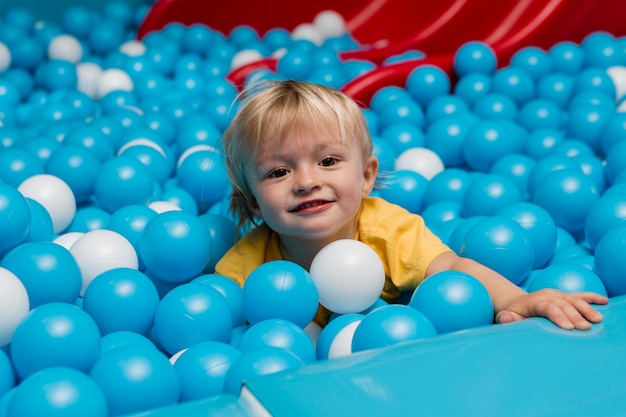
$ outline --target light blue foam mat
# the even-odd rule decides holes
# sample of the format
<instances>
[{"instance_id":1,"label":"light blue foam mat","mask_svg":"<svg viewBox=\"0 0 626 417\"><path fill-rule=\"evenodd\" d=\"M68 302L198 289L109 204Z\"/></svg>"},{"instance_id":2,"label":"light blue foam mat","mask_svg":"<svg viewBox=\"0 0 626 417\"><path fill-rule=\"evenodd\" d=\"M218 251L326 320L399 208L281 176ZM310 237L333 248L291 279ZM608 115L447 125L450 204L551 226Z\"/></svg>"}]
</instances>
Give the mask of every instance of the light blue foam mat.
<instances>
[{"instance_id":1,"label":"light blue foam mat","mask_svg":"<svg viewBox=\"0 0 626 417\"><path fill-rule=\"evenodd\" d=\"M577 417L626 415L626 296L611 299L609 306L597 306L606 318L602 323L593 325L590 331L566 331L541 318L465 331L388 348L357 353L350 356L317 363L291 371L255 378L245 382L247 392L275 417L336 416L458 416L503 417L525 416Z\"/></svg>"}]
</instances>

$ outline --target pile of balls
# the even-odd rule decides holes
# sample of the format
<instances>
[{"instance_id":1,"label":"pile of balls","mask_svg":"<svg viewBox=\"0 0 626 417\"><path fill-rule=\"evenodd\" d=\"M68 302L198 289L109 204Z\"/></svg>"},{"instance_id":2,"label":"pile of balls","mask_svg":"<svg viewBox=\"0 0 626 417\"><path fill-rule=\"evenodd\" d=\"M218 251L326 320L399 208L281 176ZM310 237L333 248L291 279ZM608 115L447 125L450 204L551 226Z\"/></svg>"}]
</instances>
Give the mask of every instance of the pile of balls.
<instances>
[{"instance_id":1,"label":"pile of balls","mask_svg":"<svg viewBox=\"0 0 626 417\"><path fill-rule=\"evenodd\" d=\"M233 115L238 88L227 79L230 72L257 59L272 56L279 60L275 71L259 69L248 74L245 84L265 79L296 78L340 88L375 67L371 61L338 59L338 52L358 47L335 14L325 12L313 23L292 33L278 27L261 36L252 28L240 25L227 35L198 24L187 27L174 23L138 41L134 35L149 5L134 9L122 1L109 1L101 11L78 6L66 9L59 24L36 21L26 9L13 9L0 19L0 416L116 416L221 395L238 396L243 381L250 378L373 349L432 338L440 334L493 324L493 305L484 287L474 277L456 272L439 273L392 305L379 298L385 276L376 254L356 241L339 241L318 254L309 272L287 261L273 261L255 270L243 287L214 273L215 263L235 242L235 222L227 210L229 189L220 152L220 137ZM531 47L518 51L507 66L482 42L468 42L455 51L455 82L437 66L416 66L405 85L380 88L363 112L369 124L382 174L375 194L423 216L428 226L458 254L483 262L529 292L552 287L567 291L593 291L613 297L626 294L626 104L626 42L607 33L592 33L580 43L560 42L547 51ZM311 321L320 303L333 312L332 321L322 329ZM384 64L424 57L417 50L391 58Z\"/></svg>"}]
</instances>

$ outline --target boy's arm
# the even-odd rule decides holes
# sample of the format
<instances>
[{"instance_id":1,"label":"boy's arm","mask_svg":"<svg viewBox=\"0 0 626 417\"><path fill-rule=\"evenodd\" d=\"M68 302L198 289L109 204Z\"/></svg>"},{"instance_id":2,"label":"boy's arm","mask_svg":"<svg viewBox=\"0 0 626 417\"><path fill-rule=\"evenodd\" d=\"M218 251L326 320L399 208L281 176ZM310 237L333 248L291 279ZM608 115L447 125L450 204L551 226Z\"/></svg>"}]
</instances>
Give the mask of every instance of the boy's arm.
<instances>
[{"instance_id":1,"label":"boy's arm","mask_svg":"<svg viewBox=\"0 0 626 417\"><path fill-rule=\"evenodd\" d=\"M600 322L603 316L589 304L608 304L608 298L598 294L589 292L567 293L556 290L546 289L529 294L497 272L471 259L460 257L452 252L446 252L433 259L426 272L427 277L435 273L447 270L457 270L470 274L479 280L486 288L491 296L496 314L496 323L507 323L530 317L546 317L560 327L566 329L589 329L592 323Z\"/></svg>"}]
</instances>

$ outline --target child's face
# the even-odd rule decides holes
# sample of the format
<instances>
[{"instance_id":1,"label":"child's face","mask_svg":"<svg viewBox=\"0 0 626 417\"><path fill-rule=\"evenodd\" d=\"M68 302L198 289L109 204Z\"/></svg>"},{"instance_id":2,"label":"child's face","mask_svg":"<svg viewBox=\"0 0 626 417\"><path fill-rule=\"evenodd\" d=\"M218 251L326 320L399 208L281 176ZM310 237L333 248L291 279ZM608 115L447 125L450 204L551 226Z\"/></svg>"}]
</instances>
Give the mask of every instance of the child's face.
<instances>
[{"instance_id":1,"label":"child's face","mask_svg":"<svg viewBox=\"0 0 626 417\"><path fill-rule=\"evenodd\" d=\"M376 158L372 156L363 161L361 147L353 140L344 141L337 135L299 130L291 130L282 141L268 141L265 146L255 158L255 164L247 174L257 205L256 215L281 236L311 240L327 241L343 238L354 238L357 214L360 208L361 200L369 194L373 188L378 167Z\"/></svg>"}]
</instances>

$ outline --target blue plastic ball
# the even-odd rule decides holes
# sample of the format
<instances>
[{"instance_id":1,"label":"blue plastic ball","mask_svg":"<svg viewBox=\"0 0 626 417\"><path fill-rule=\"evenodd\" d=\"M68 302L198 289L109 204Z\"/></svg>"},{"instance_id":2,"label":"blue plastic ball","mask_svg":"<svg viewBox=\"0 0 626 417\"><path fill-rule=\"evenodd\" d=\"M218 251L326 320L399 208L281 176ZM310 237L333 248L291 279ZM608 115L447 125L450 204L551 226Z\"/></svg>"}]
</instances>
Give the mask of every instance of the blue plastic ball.
<instances>
[{"instance_id":1,"label":"blue plastic ball","mask_svg":"<svg viewBox=\"0 0 626 417\"><path fill-rule=\"evenodd\" d=\"M87 35L92 27L94 21L97 17L96 13L86 6L74 5L65 9L61 14L60 25L64 31L78 38L82 38Z\"/></svg>"},{"instance_id":2,"label":"blue plastic ball","mask_svg":"<svg viewBox=\"0 0 626 417\"><path fill-rule=\"evenodd\" d=\"M387 105L375 113L378 115L378 126L381 132L388 127L400 123L409 123L419 128L423 128L425 123L425 117L423 108L412 98L399 98L389 102Z\"/></svg>"},{"instance_id":3,"label":"blue plastic ball","mask_svg":"<svg viewBox=\"0 0 626 417\"><path fill-rule=\"evenodd\" d=\"M124 39L124 28L121 22L115 21L109 18L104 19L100 19L93 24L86 39L87 44L90 50L97 56L103 56L103 57L112 52L122 44Z\"/></svg>"},{"instance_id":4,"label":"blue plastic ball","mask_svg":"<svg viewBox=\"0 0 626 417\"><path fill-rule=\"evenodd\" d=\"M155 276L160 279L171 282L181 282L188 281L201 273L206 266L211 256L211 238L208 230L197 216L181 211L168 211L160 214L151 219L145 227L139 242L140 255L147 269Z\"/></svg>"},{"instance_id":5,"label":"blue plastic ball","mask_svg":"<svg viewBox=\"0 0 626 417\"><path fill-rule=\"evenodd\" d=\"M464 195L469 185L472 181L472 176L465 170L458 168L447 168L434 176L428 183L424 196L424 202L425 206L444 201L449 201L461 203Z\"/></svg>"},{"instance_id":6,"label":"blue plastic ball","mask_svg":"<svg viewBox=\"0 0 626 417\"><path fill-rule=\"evenodd\" d=\"M543 182L548 175L556 171L567 169L577 170L578 168L573 160L564 156L547 155L537 161L537 162L531 170L528 176L527 187L528 185L528 191L531 196L535 193L536 188Z\"/></svg>"},{"instance_id":7,"label":"blue plastic ball","mask_svg":"<svg viewBox=\"0 0 626 417\"><path fill-rule=\"evenodd\" d=\"M533 268L536 269L545 266L553 255L557 244L557 227L554 220L545 209L526 201L522 201L503 207L494 214L511 219L520 225L526 232L528 238L534 249L534 257Z\"/></svg>"},{"instance_id":8,"label":"blue plastic ball","mask_svg":"<svg viewBox=\"0 0 626 417\"><path fill-rule=\"evenodd\" d=\"M469 73L461 77L453 87L454 94L465 101L469 106L473 106L476 101L488 94L491 90L491 78L489 75L482 73Z\"/></svg>"},{"instance_id":9,"label":"blue plastic ball","mask_svg":"<svg viewBox=\"0 0 626 417\"><path fill-rule=\"evenodd\" d=\"M82 284L82 276L78 264L70 252L64 247L51 242L42 241L24 243L10 250L2 260L1 266L14 273L20 279L29 294L30 307L34 308L45 303L56 302L73 303L79 295Z\"/></svg>"},{"instance_id":10,"label":"blue plastic ball","mask_svg":"<svg viewBox=\"0 0 626 417\"><path fill-rule=\"evenodd\" d=\"M541 182L537 185L532 198L533 202L543 208L554 218L556 225L570 232L579 232L584 229L586 217L591 207L599 198L598 188L594 181L578 170L562 169L553 172L545 176Z\"/></svg>"},{"instance_id":11,"label":"blue plastic ball","mask_svg":"<svg viewBox=\"0 0 626 417\"><path fill-rule=\"evenodd\" d=\"M411 96L409 94L406 89L393 85L387 85L389 86L384 86L377 90L373 95L371 99L369 108L375 113L380 113L384 109L392 102L398 100L411 100Z\"/></svg>"},{"instance_id":12,"label":"blue plastic ball","mask_svg":"<svg viewBox=\"0 0 626 417\"><path fill-rule=\"evenodd\" d=\"M373 147L373 155L378 159L379 169L379 174L384 174L393 171L395 166L395 161L398 155L393 146L386 140L378 136L372 137Z\"/></svg>"},{"instance_id":13,"label":"blue plastic ball","mask_svg":"<svg viewBox=\"0 0 626 417\"><path fill-rule=\"evenodd\" d=\"M467 102L455 95L451 94L445 94L447 95L442 95L435 98L429 103L426 109L426 120L428 125L441 118L461 113L466 113L470 111L470 108Z\"/></svg>"},{"instance_id":14,"label":"blue plastic ball","mask_svg":"<svg viewBox=\"0 0 626 417\"><path fill-rule=\"evenodd\" d=\"M303 328L309 324L317 311L318 303L318 292L312 277L305 269L292 262L280 260L264 263L250 273L243 286L242 296L243 312L249 323L253 324L270 319L278 319L289 320Z\"/></svg>"},{"instance_id":15,"label":"blue plastic ball","mask_svg":"<svg viewBox=\"0 0 626 417\"><path fill-rule=\"evenodd\" d=\"M10 148L0 152L0 180L9 185L17 187L25 180L30 177L35 175L44 173L43 165L39 159L26 150L17 148Z\"/></svg>"},{"instance_id":16,"label":"blue plastic ball","mask_svg":"<svg viewBox=\"0 0 626 417\"><path fill-rule=\"evenodd\" d=\"M625 196L617 194L611 195L602 195L589 209L585 222L585 235L587 242L591 249L595 249L601 238L612 228L625 222L626 220L626 200Z\"/></svg>"},{"instance_id":17,"label":"blue plastic ball","mask_svg":"<svg viewBox=\"0 0 626 417\"><path fill-rule=\"evenodd\" d=\"M224 162L221 155L215 151L205 151L201 150L192 153L180 162L175 175L178 186L186 190L195 198L201 212L205 212L206 208L219 201L226 195L229 187L225 172Z\"/></svg>"},{"instance_id":18,"label":"blue plastic ball","mask_svg":"<svg viewBox=\"0 0 626 417\"><path fill-rule=\"evenodd\" d=\"M432 324L438 334L453 332L492 324L494 319L494 307L489 294L483 284L471 275L458 271L444 271L431 276L419 285L411 297L408 305L422 313Z\"/></svg>"},{"instance_id":19,"label":"blue plastic ball","mask_svg":"<svg viewBox=\"0 0 626 417\"><path fill-rule=\"evenodd\" d=\"M77 417L87 415L97 417L105 417L109 415L108 410L107 400L103 391L95 381L83 372L71 368L58 366L44 369L27 377L15 390L9 403L6 416L13 417L58 416Z\"/></svg>"},{"instance_id":20,"label":"blue plastic ball","mask_svg":"<svg viewBox=\"0 0 626 417\"><path fill-rule=\"evenodd\" d=\"M207 212L199 216L199 218L205 225L208 228L211 239L211 257L208 263L204 269L204 273L213 273L216 264L229 249L235 244L236 236L236 226L234 221L224 215L216 214Z\"/></svg>"},{"instance_id":21,"label":"blue plastic ball","mask_svg":"<svg viewBox=\"0 0 626 417\"><path fill-rule=\"evenodd\" d=\"M154 284L147 276L136 270L128 268L117 268L101 273L95 277L85 291L83 298L83 309L90 314L97 324L102 335L118 331L131 331L141 334L146 335L152 326L156 309L159 303L159 296Z\"/></svg>"},{"instance_id":22,"label":"blue plastic ball","mask_svg":"<svg viewBox=\"0 0 626 417\"><path fill-rule=\"evenodd\" d=\"M460 46L455 52L453 60L453 66L455 74L460 77L475 73L490 75L495 71L497 64L497 58L494 50L486 43L478 41L469 41Z\"/></svg>"},{"instance_id":23,"label":"blue plastic ball","mask_svg":"<svg viewBox=\"0 0 626 417\"><path fill-rule=\"evenodd\" d=\"M424 197L428 184L428 180L420 174L416 172L408 170L399 170L392 173L389 177L385 179L385 185L380 191L380 196L388 201L398 205L413 213L418 213L422 211Z\"/></svg>"},{"instance_id":24,"label":"blue plastic ball","mask_svg":"<svg viewBox=\"0 0 626 417\"><path fill-rule=\"evenodd\" d=\"M32 310L16 329L10 347L10 353L17 375L22 379L40 370L54 366L67 366L87 373L98 357L100 350L100 333L94 320L84 311L73 304L54 302L41 305Z\"/></svg>"},{"instance_id":25,"label":"blue plastic ball","mask_svg":"<svg viewBox=\"0 0 626 417\"><path fill-rule=\"evenodd\" d=\"M352 352L357 352L385 347L436 336L437 332L429 319L420 311L409 306L398 304L394 304L380 307L372 311L363 318L356 328L352 340Z\"/></svg>"},{"instance_id":26,"label":"blue plastic ball","mask_svg":"<svg viewBox=\"0 0 626 417\"><path fill-rule=\"evenodd\" d=\"M125 206L135 204L146 204L152 195L154 188L154 180L148 169L139 161L129 156L118 156L108 160L102 164L101 168L94 180L94 197L100 206L111 213Z\"/></svg>"},{"instance_id":27,"label":"blue plastic ball","mask_svg":"<svg viewBox=\"0 0 626 417\"><path fill-rule=\"evenodd\" d=\"M457 115L443 117L438 119L428 126L425 137L425 147L435 152L440 158L446 167L461 167L467 165L464 157L463 150L465 139L474 122L464 117Z\"/></svg>"},{"instance_id":28,"label":"blue plastic ball","mask_svg":"<svg viewBox=\"0 0 626 417\"><path fill-rule=\"evenodd\" d=\"M230 308L234 327L242 326L247 322L243 312L242 288L236 282L229 278L215 274L204 274L192 280L192 283L196 283L209 286L220 292L226 299Z\"/></svg>"},{"instance_id":29,"label":"blue plastic ball","mask_svg":"<svg viewBox=\"0 0 626 417\"><path fill-rule=\"evenodd\" d=\"M489 173L482 175L474 179L467 187L462 199L462 213L464 217L470 217L482 215L490 216L500 209L505 206L522 200L522 194L518 186L510 179L502 175Z\"/></svg>"},{"instance_id":30,"label":"blue plastic ball","mask_svg":"<svg viewBox=\"0 0 626 417\"><path fill-rule=\"evenodd\" d=\"M139 345L129 345L113 349L98 358L91 369L89 374L101 388L105 395L109 408L109 415L124 415L166 406L177 404L180 398L180 383L176 371L165 355L153 347L147 347Z\"/></svg>"},{"instance_id":31,"label":"blue plastic ball","mask_svg":"<svg viewBox=\"0 0 626 417\"><path fill-rule=\"evenodd\" d=\"M242 336L237 346L241 352L245 352L272 347L288 350L305 363L313 363L316 359L315 348L311 339L302 327L288 320L276 319L268 319L251 325Z\"/></svg>"},{"instance_id":32,"label":"blue plastic ball","mask_svg":"<svg viewBox=\"0 0 626 417\"><path fill-rule=\"evenodd\" d=\"M501 175L510 179L519 187L522 197L525 198L528 196L528 179L532 171L536 164L536 160L523 154L518 153L514 153L509 155L504 156L494 163L490 171L491 174L496 174Z\"/></svg>"},{"instance_id":33,"label":"blue plastic ball","mask_svg":"<svg viewBox=\"0 0 626 417\"><path fill-rule=\"evenodd\" d=\"M180 355L173 364L179 378L181 390L180 401L191 401L204 399L223 394L225 377L232 364L241 356L242 352L230 345L222 342L209 341L199 343L191 346Z\"/></svg>"},{"instance_id":34,"label":"blue plastic ball","mask_svg":"<svg viewBox=\"0 0 626 417\"><path fill-rule=\"evenodd\" d=\"M578 93L588 91L592 91L603 92L607 94L611 97L616 97L616 88L611 78L605 70L605 69L597 67L592 67L581 70L576 76L574 86L574 91Z\"/></svg>"},{"instance_id":35,"label":"blue plastic ball","mask_svg":"<svg viewBox=\"0 0 626 417\"><path fill-rule=\"evenodd\" d=\"M547 266L546 268L537 271L533 276L528 285L527 292L534 292L543 289L556 289L566 293L581 292L594 292L602 295L607 296L607 292L602 282L596 273L581 265L570 262L565 262Z\"/></svg>"},{"instance_id":36,"label":"blue plastic ball","mask_svg":"<svg viewBox=\"0 0 626 417\"><path fill-rule=\"evenodd\" d=\"M519 105L521 105L533 97L535 93L535 83L532 77L525 71L521 69L513 67L507 67L497 70L492 78L491 91L493 93L500 93L506 95L515 101Z\"/></svg>"},{"instance_id":37,"label":"blue plastic ball","mask_svg":"<svg viewBox=\"0 0 626 417\"><path fill-rule=\"evenodd\" d=\"M116 331L102 336L101 341L101 347L100 356L102 356L111 350L121 347L131 345L138 345L152 348L156 348L155 344L148 337L132 331Z\"/></svg>"},{"instance_id":38,"label":"blue plastic ball","mask_svg":"<svg viewBox=\"0 0 626 417\"><path fill-rule=\"evenodd\" d=\"M242 385L247 379L276 373L281 371L292 370L302 367L305 363L294 354L287 350L274 347L267 347L267 348L251 350L242 354L231 366L226 375L224 383L224 393L239 396Z\"/></svg>"},{"instance_id":39,"label":"blue plastic ball","mask_svg":"<svg viewBox=\"0 0 626 417\"><path fill-rule=\"evenodd\" d=\"M290 79L306 79L311 73L315 64L313 57L310 52L294 48L290 48L278 61L277 66L277 72L284 77Z\"/></svg>"},{"instance_id":40,"label":"blue plastic ball","mask_svg":"<svg viewBox=\"0 0 626 417\"><path fill-rule=\"evenodd\" d=\"M511 131L509 125L499 120L484 120L473 125L468 131L462 146L462 150L464 158L468 165L474 169L479 171L488 172L497 160L507 155L521 151L523 144L515 138Z\"/></svg>"},{"instance_id":41,"label":"blue plastic ball","mask_svg":"<svg viewBox=\"0 0 626 417\"><path fill-rule=\"evenodd\" d=\"M515 284L521 283L528 275L532 269L534 261L534 248L528 237L524 228L511 219L495 215L475 222L465 233L459 251L460 256L472 259L498 272Z\"/></svg>"},{"instance_id":42,"label":"blue plastic ball","mask_svg":"<svg viewBox=\"0 0 626 417\"><path fill-rule=\"evenodd\" d=\"M89 231L101 229L105 228L110 218L111 214L107 211L95 206L85 206L77 209L71 222L64 230L64 232L80 232L84 233Z\"/></svg>"},{"instance_id":43,"label":"blue plastic ball","mask_svg":"<svg viewBox=\"0 0 626 417\"><path fill-rule=\"evenodd\" d=\"M560 107L555 103L548 99L531 99L524 104L521 108L518 115L517 122L529 131L533 131L539 129L557 129L561 127L563 120L563 113Z\"/></svg>"},{"instance_id":44,"label":"blue plastic ball","mask_svg":"<svg viewBox=\"0 0 626 417\"><path fill-rule=\"evenodd\" d=\"M538 79L543 76L551 72L552 68L552 63L550 58L545 51L538 47L527 46L514 53L512 57L509 65L513 67L519 68L531 75L534 79Z\"/></svg>"},{"instance_id":45,"label":"blue plastic ball","mask_svg":"<svg viewBox=\"0 0 626 417\"><path fill-rule=\"evenodd\" d=\"M502 93L489 93L479 98L473 103L473 111L478 117L484 120L500 119L511 120L516 120L519 111L518 104L510 97Z\"/></svg>"},{"instance_id":46,"label":"blue plastic ball","mask_svg":"<svg viewBox=\"0 0 626 417\"><path fill-rule=\"evenodd\" d=\"M31 211L27 200L17 189L12 186L4 184L0 184L0 230L2 230L0 237L0 253L9 250L23 241L28 235L30 229L31 219Z\"/></svg>"},{"instance_id":47,"label":"blue plastic ball","mask_svg":"<svg viewBox=\"0 0 626 417\"><path fill-rule=\"evenodd\" d=\"M611 113L599 106L589 104L572 107L569 111L569 116L564 126L566 135L586 142L590 147L596 151L600 148L599 142L603 126L609 118Z\"/></svg>"},{"instance_id":48,"label":"blue plastic ball","mask_svg":"<svg viewBox=\"0 0 626 417\"><path fill-rule=\"evenodd\" d=\"M574 78L570 75L562 73L548 73L537 80L536 93L538 99L542 99L549 100L561 108L566 108L573 93L574 88Z\"/></svg>"},{"instance_id":49,"label":"blue plastic ball","mask_svg":"<svg viewBox=\"0 0 626 417\"><path fill-rule=\"evenodd\" d=\"M408 76L406 82L406 89L414 100L420 105L425 108L435 99L441 96L449 94L451 90L451 82L448 75L439 67L432 65L422 65L413 70Z\"/></svg>"},{"instance_id":50,"label":"blue plastic ball","mask_svg":"<svg viewBox=\"0 0 626 417\"><path fill-rule=\"evenodd\" d=\"M623 255L626 248L626 224L620 223L607 231L597 244L594 254L595 258L596 272L604 284L609 297L614 297L626 294L626 284L623 278L626 271L626 259Z\"/></svg>"},{"instance_id":51,"label":"blue plastic ball","mask_svg":"<svg viewBox=\"0 0 626 417\"><path fill-rule=\"evenodd\" d=\"M605 161L605 173L608 182L612 184L616 183L619 176L626 171L626 139L614 145L606 156Z\"/></svg>"},{"instance_id":52,"label":"blue plastic ball","mask_svg":"<svg viewBox=\"0 0 626 417\"><path fill-rule=\"evenodd\" d=\"M226 342L232 330L232 317L230 307L224 296L216 289L208 286L195 283L181 284L174 288L163 297L158 306L155 314L154 323L155 330L159 341L168 353L173 354L183 349L204 341L217 341Z\"/></svg>"},{"instance_id":53,"label":"blue plastic ball","mask_svg":"<svg viewBox=\"0 0 626 417\"><path fill-rule=\"evenodd\" d=\"M381 131L380 136L387 143L391 145L396 155L399 155L408 149L418 147L423 147L425 142L424 133L421 128L412 123L404 122L399 122L387 126Z\"/></svg>"},{"instance_id":54,"label":"blue plastic ball","mask_svg":"<svg viewBox=\"0 0 626 417\"><path fill-rule=\"evenodd\" d=\"M11 362L11 361L4 349L0 349L0 398L14 387L16 383L15 376Z\"/></svg>"},{"instance_id":55,"label":"blue plastic ball","mask_svg":"<svg viewBox=\"0 0 626 417\"><path fill-rule=\"evenodd\" d=\"M41 86L48 91L63 90L70 90L76 88L78 81L78 76L76 66L69 62L61 60L49 60L44 63L40 70L41 70L40 79Z\"/></svg>"},{"instance_id":56,"label":"blue plastic ball","mask_svg":"<svg viewBox=\"0 0 626 417\"><path fill-rule=\"evenodd\" d=\"M24 241L25 242L51 241L53 239L54 231L54 226L50 214L44 206L38 202L30 198L26 198L30 209L31 217L31 221L28 234Z\"/></svg>"},{"instance_id":57,"label":"blue plastic ball","mask_svg":"<svg viewBox=\"0 0 626 417\"><path fill-rule=\"evenodd\" d=\"M580 45L574 42L568 41L561 41L552 46L548 51L548 56L550 59L552 68L555 73L576 74L583 68L585 57L585 53Z\"/></svg>"}]
</instances>

